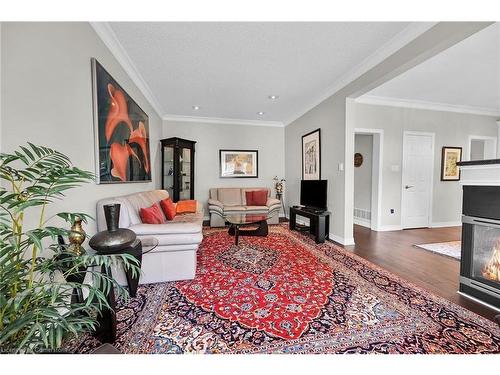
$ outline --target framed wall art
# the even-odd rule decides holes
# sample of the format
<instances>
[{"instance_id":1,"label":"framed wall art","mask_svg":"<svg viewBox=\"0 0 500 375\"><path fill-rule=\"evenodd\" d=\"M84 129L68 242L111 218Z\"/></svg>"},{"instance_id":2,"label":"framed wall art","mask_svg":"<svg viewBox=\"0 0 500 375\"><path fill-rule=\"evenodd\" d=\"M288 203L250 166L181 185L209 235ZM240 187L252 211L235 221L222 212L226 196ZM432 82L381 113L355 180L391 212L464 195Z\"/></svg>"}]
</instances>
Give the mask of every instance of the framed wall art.
<instances>
[{"instance_id":1,"label":"framed wall art","mask_svg":"<svg viewBox=\"0 0 500 375\"><path fill-rule=\"evenodd\" d=\"M258 150L219 150L220 172L220 178L258 178Z\"/></svg>"},{"instance_id":2,"label":"framed wall art","mask_svg":"<svg viewBox=\"0 0 500 375\"><path fill-rule=\"evenodd\" d=\"M460 181L460 169L456 164L461 161L462 151L462 147L450 147L446 146L442 148L441 173L441 181Z\"/></svg>"},{"instance_id":3,"label":"framed wall art","mask_svg":"<svg viewBox=\"0 0 500 375\"><path fill-rule=\"evenodd\" d=\"M97 183L103 184L108 183L151 182L150 150L149 141L149 125L148 116L130 96L115 80L96 59L92 57L93 97L94 121L95 151Z\"/></svg>"},{"instance_id":4,"label":"framed wall art","mask_svg":"<svg viewBox=\"0 0 500 375\"><path fill-rule=\"evenodd\" d=\"M317 129L303 136L302 137L302 180L321 180L321 133L320 129Z\"/></svg>"}]
</instances>

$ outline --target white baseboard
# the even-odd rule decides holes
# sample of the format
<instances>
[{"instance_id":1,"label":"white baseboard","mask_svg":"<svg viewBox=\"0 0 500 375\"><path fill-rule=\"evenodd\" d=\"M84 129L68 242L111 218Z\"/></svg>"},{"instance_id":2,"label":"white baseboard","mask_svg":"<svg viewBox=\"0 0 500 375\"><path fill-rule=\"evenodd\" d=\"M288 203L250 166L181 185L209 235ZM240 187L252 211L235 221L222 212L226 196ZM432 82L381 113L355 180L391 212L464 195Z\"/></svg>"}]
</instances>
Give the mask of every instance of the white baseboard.
<instances>
[{"instance_id":1,"label":"white baseboard","mask_svg":"<svg viewBox=\"0 0 500 375\"><path fill-rule=\"evenodd\" d=\"M346 238L335 235L332 233L329 234L329 239L340 244L344 246L348 246L355 245L354 239L353 237L349 238Z\"/></svg>"},{"instance_id":2,"label":"white baseboard","mask_svg":"<svg viewBox=\"0 0 500 375\"><path fill-rule=\"evenodd\" d=\"M462 226L462 223L459 221L453 221L449 222L434 222L430 224L430 227L433 228L449 227L453 227Z\"/></svg>"},{"instance_id":3,"label":"white baseboard","mask_svg":"<svg viewBox=\"0 0 500 375\"><path fill-rule=\"evenodd\" d=\"M383 225L376 229L378 230L375 231L382 231L380 232L391 231L398 231L403 229L401 225Z\"/></svg>"},{"instance_id":4,"label":"white baseboard","mask_svg":"<svg viewBox=\"0 0 500 375\"><path fill-rule=\"evenodd\" d=\"M353 219L353 223L357 225L358 225L371 229L371 221L369 220L354 217Z\"/></svg>"}]
</instances>

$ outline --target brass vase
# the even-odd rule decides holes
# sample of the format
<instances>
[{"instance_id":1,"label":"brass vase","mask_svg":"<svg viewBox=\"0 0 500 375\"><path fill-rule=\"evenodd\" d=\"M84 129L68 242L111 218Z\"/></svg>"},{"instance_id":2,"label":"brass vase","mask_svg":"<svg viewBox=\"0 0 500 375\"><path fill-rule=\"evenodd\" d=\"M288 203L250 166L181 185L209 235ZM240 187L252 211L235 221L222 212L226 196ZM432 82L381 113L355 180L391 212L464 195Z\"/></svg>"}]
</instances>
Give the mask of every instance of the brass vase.
<instances>
[{"instance_id":1,"label":"brass vase","mask_svg":"<svg viewBox=\"0 0 500 375\"><path fill-rule=\"evenodd\" d=\"M74 222L71 228L71 233L67 236L70 244L68 249L73 252L77 255L81 255L85 253L85 251L81 245L82 245L86 238L86 234L82 227L82 221L80 217L76 217Z\"/></svg>"}]
</instances>

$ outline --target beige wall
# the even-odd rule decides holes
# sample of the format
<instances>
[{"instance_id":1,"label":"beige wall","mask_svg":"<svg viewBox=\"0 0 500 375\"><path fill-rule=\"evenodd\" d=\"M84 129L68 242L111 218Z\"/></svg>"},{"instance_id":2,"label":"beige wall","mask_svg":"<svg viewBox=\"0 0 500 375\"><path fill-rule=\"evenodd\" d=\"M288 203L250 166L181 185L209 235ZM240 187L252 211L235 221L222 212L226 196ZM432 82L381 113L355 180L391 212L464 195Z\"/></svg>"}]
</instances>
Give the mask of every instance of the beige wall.
<instances>
[{"instance_id":1,"label":"beige wall","mask_svg":"<svg viewBox=\"0 0 500 375\"><path fill-rule=\"evenodd\" d=\"M201 123L193 122L186 122L163 120L163 138L178 137L196 141L195 152L195 198L205 203L205 215L209 215L206 204L210 188L215 187L245 186L250 187L273 187L273 176L284 177L285 154L284 141L284 127L251 126L234 124ZM243 149L258 150L258 178L219 178L219 149Z\"/></svg>"},{"instance_id":2,"label":"beige wall","mask_svg":"<svg viewBox=\"0 0 500 375\"><path fill-rule=\"evenodd\" d=\"M49 211L49 215L56 211L82 211L95 216L95 204L97 200L106 197L136 192L155 188L158 184L159 149L158 142L161 132L161 120L154 110L102 42L88 23L3 23L1 37L1 66L2 70L1 93L1 150L8 152L29 141L38 144L54 148L69 156L77 167L95 172L92 103L91 66L90 59L95 56L99 61L141 107L149 115L150 139L153 179L153 183L136 183L105 185L89 184L69 192L66 199L58 203ZM95 222L85 227L89 234L95 233Z\"/></svg>"},{"instance_id":3,"label":"beige wall","mask_svg":"<svg viewBox=\"0 0 500 375\"><path fill-rule=\"evenodd\" d=\"M355 119L356 127L361 128L384 129L382 192L382 226L399 226L401 222L401 194L403 135L404 131L418 131L435 133L435 147L433 185L432 225L459 224L461 216L462 190L460 182L440 181L441 155L442 146L457 146L463 148L463 156L467 152L469 135L491 136L497 137L497 127L494 117L450 112L374 105L355 103ZM400 170L392 171L391 166L398 166ZM395 214L390 214L390 208L395 208Z\"/></svg>"}]
</instances>

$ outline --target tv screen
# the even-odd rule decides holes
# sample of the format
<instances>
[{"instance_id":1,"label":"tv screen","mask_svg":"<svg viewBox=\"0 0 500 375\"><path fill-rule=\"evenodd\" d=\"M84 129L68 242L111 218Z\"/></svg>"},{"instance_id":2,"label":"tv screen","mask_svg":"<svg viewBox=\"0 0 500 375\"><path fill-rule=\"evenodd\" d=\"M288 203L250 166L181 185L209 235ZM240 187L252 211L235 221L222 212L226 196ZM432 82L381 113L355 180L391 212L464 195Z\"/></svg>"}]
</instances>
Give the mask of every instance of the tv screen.
<instances>
[{"instance_id":1,"label":"tv screen","mask_svg":"<svg viewBox=\"0 0 500 375\"><path fill-rule=\"evenodd\" d=\"M301 180L300 203L303 206L320 209L327 209L327 180Z\"/></svg>"}]
</instances>

